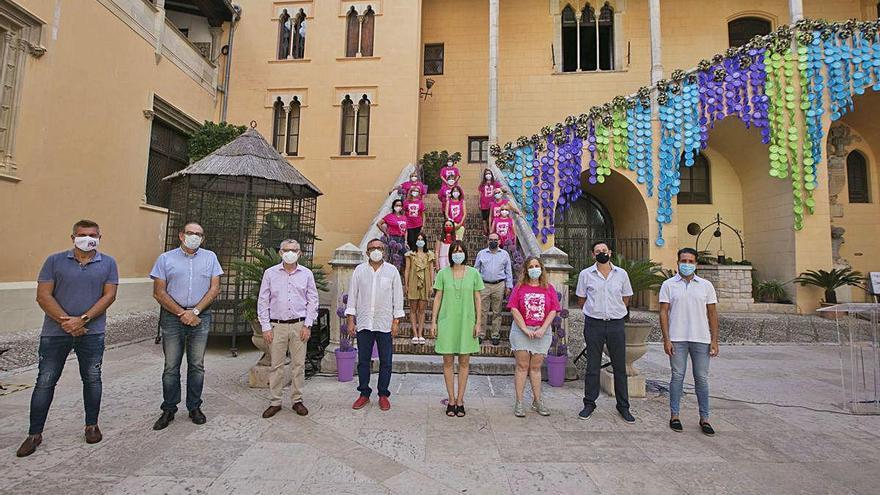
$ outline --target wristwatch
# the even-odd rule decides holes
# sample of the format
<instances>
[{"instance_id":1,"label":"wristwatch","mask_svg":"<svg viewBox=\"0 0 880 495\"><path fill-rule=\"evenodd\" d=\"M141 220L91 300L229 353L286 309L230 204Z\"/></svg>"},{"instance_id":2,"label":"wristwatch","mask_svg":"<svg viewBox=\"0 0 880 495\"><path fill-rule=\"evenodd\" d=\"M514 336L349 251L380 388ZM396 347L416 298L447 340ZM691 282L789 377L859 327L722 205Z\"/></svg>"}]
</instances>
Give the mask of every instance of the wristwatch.
<instances>
[{"instance_id":1,"label":"wristwatch","mask_svg":"<svg viewBox=\"0 0 880 495\"><path fill-rule=\"evenodd\" d=\"M192 311L195 316L200 316L198 315L202 312L197 308L193 308Z\"/></svg>"},{"instance_id":2,"label":"wristwatch","mask_svg":"<svg viewBox=\"0 0 880 495\"><path fill-rule=\"evenodd\" d=\"M80 316L81 320L85 323L87 323L92 319L87 315L89 314L84 314Z\"/></svg>"}]
</instances>

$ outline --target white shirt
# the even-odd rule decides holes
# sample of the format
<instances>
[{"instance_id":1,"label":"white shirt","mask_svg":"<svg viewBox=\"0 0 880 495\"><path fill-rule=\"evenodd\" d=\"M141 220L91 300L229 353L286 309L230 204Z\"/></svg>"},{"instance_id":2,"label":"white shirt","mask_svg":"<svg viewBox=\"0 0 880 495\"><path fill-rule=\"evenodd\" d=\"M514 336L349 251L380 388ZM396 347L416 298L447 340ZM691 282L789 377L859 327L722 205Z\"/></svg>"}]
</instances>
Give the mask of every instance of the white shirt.
<instances>
[{"instance_id":1,"label":"white shirt","mask_svg":"<svg viewBox=\"0 0 880 495\"><path fill-rule=\"evenodd\" d=\"M398 271L392 264L384 262L378 270L374 270L368 261L357 266L353 272L349 286L346 315L355 315L357 331L366 330L390 333L393 319L399 319L404 318L402 282Z\"/></svg>"},{"instance_id":2,"label":"white shirt","mask_svg":"<svg viewBox=\"0 0 880 495\"><path fill-rule=\"evenodd\" d=\"M707 312L707 305L717 303L716 291L710 281L694 275L690 283L678 274L663 282L659 294L659 303L670 303L668 320L670 341L686 342L711 343L711 336Z\"/></svg>"},{"instance_id":3,"label":"white shirt","mask_svg":"<svg viewBox=\"0 0 880 495\"><path fill-rule=\"evenodd\" d=\"M607 320L612 319L622 319L627 315L627 309L622 298L634 295L627 272L623 269L613 265L606 279L598 270L598 263L593 265L581 271L579 275L576 291L577 296L586 300L583 309L584 315L595 319Z\"/></svg>"}]
</instances>

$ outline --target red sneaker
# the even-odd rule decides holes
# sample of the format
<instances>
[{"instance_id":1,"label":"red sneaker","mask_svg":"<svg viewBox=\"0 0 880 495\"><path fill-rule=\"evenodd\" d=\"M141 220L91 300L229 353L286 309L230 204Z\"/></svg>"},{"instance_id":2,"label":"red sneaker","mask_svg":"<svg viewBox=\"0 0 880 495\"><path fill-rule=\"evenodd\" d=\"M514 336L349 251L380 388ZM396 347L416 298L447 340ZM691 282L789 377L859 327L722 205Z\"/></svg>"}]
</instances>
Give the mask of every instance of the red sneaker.
<instances>
[{"instance_id":1,"label":"red sneaker","mask_svg":"<svg viewBox=\"0 0 880 495\"><path fill-rule=\"evenodd\" d=\"M386 411L390 409L391 408L391 404L387 396L380 396L379 399L379 404L380 408L382 411Z\"/></svg>"},{"instance_id":2,"label":"red sneaker","mask_svg":"<svg viewBox=\"0 0 880 495\"><path fill-rule=\"evenodd\" d=\"M369 397L363 396L358 396L360 397L356 400L352 406L353 409L357 410L362 408L367 405L370 401Z\"/></svg>"}]
</instances>

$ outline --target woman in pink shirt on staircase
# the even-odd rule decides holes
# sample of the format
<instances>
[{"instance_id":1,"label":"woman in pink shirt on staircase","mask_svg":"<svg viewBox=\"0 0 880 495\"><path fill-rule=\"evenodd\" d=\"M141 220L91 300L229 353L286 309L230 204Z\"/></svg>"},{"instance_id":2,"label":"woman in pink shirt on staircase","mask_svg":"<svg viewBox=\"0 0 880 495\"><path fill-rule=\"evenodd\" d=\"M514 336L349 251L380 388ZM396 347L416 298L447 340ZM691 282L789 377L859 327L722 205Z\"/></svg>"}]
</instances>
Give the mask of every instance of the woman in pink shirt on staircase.
<instances>
[{"instance_id":1,"label":"woman in pink shirt on staircase","mask_svg":"<svg viewBox=\"0 0 880 495\"><path fill-rule=\"evenodd\" d=\"M389 248L388 253L389 261L399 268L403 265L403 256L406 251L407 218L404 214L402 200L398 199L393 201L392 206L392 211L377 222L377 226L389 239ZM397 249L392 249L393 245Z\"/></svg>"},{"instance_id":2,"label":"woman in pink shirt on staircase","mask_svg":"<svg viewBox=\"0 0 880 495\"><path fill-rule=\"evenodd\" d=\"M446 219L450 220L454 223L456 238L460 240L464 239L464 223L466 216L466 206L461 187L457 185L451 188L450 192L450 196L445 207L445 211Z\"/></svg>"},{"instance_id":3,"label":"woman in pink shirt on staircase","mask_svg":"<svg viewBox=\"0 0 880 495\"><path fill-rule=\"evenodd\" d=\"M448 160L446 167L441 168L440 172L441 186L438 195L441 205L442 210L446 212L446 203L450 195L452 188L457 185L460 179L460 172L452 160Z\"/></svg>"},{"instance_id":4,"label":"woman in pink shirt on staircase","mask_svg":"<svg viewBox=\"0 0 880 495\"><path fill-rule=\"evenodd\" d=\"M408 189L407 195L403 202L403 209L407 224L406 237L409 250L413 251L416 250L415 242L423 227L425 206L421 198L424 195L420 187L414 186Z\"/></svg>"},{"instance_id":5,"label":"woman in pink shirt on staircase","mask_svg":"<svg viewBox=\"0 0 880 495\"><path fill-rule=\"evenodd\" d=\"M495 179L493 173L490 169L486 168L483 173L483 179L478 187L480 196L479 205L484 226L484 232L487 236L491 230L491 214L492 204L494 200L495 191L502 191L502 184Z\"/></svg>"}]
</instances>

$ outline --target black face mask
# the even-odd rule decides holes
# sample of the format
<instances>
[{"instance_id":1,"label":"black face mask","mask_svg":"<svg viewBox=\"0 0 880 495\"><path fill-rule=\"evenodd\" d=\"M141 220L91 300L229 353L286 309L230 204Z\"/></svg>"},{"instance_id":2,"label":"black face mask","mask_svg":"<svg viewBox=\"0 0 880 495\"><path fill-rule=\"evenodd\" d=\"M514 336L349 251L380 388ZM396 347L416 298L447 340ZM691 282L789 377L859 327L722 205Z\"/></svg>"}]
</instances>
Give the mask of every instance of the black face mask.
<instances>
[{"instance_id":1,"label":"black face mask","mask_svg":"<svg viewBox=\"0 0 880 495\"><path fill-rule=\"evenodd\" d=\"M498 248L499 244L499 242L497 241L490 241L489 240L488 245L490 249L494 249Z\"/></svg>"},{"instance_id":2,"label":"black face mask","mask_svg":"<svg viewBox=\"0 0 880 495\"><path fill-rule=\"evenodd\" d=\"M598 263L603 264L608 263L610 260L610 256L607 252L603 252L595 255L595 258Z\"/></svg>"}]
</instances>

